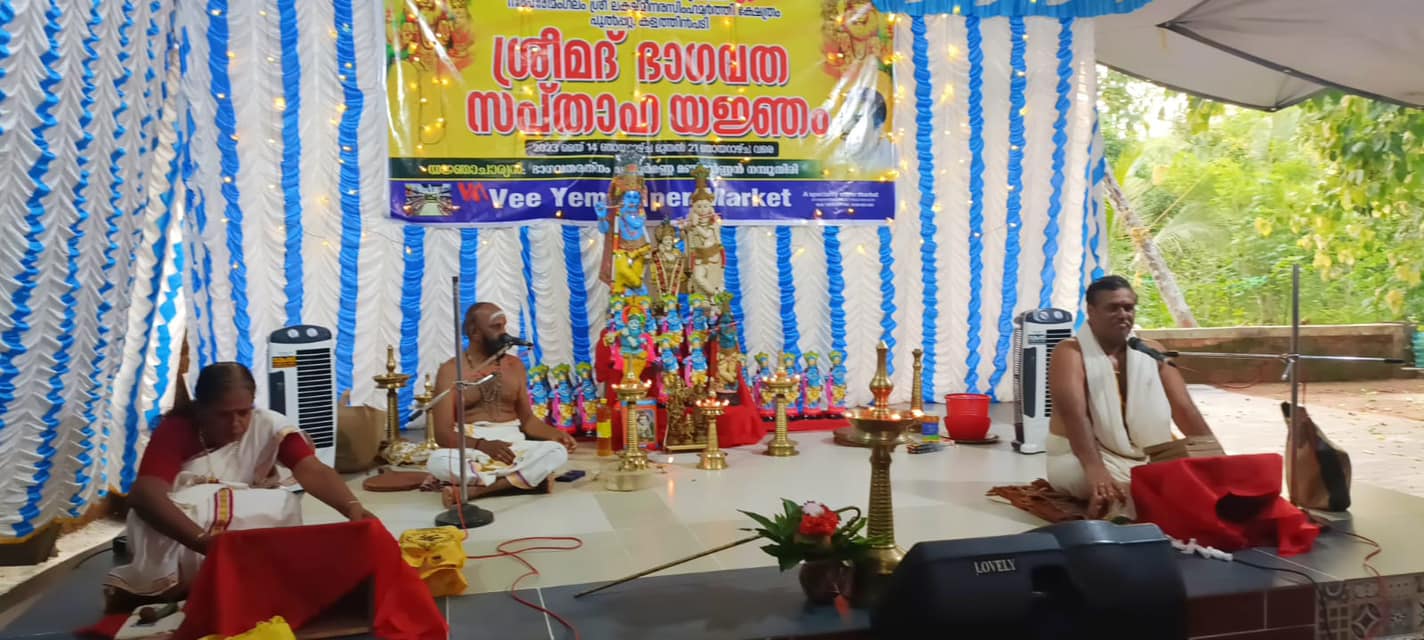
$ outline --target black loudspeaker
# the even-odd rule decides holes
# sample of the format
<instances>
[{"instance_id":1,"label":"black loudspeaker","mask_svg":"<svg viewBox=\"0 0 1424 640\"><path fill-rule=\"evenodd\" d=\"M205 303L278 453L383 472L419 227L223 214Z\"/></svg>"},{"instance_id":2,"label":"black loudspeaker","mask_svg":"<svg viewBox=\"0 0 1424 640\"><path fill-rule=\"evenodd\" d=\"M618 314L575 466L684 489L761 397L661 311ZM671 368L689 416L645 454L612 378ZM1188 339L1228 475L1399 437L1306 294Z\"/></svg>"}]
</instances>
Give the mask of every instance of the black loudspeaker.
<instances>
[{"instance_id":1,"label":"black loudspeaker","mask_svg":"<svg viewBox=\"0 0 1424 640\"><path fill-rule=\"evenodd\" d=\"M904 640L920 638L993 638L997 640L1084 639L1181 640L1186 638L1186 595L1177 555L1168 538L1154 525L1117 525L1104 521L1077 521L1048 526L1018 535L921 543L914 546L898 567L880 601L871 610L871 624L877 638Z\"/></svg>"}]
</instances>

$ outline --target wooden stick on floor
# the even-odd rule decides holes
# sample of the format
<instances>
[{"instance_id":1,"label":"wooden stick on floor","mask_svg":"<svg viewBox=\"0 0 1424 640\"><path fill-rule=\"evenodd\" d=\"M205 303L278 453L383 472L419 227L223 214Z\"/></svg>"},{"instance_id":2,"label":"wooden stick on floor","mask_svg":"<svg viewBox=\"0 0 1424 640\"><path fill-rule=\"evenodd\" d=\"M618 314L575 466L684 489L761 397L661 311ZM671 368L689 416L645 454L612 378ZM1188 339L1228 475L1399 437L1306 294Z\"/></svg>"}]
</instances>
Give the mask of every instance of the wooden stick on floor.
<instances>
[{"instance_id":1,"label":"wooden stick on floor","mask_svg":"<svg viewBox=\"0 0 1424 640\"><path fill-rule=\"evenodd\" d=\"M761 535L755 535L719 546L682 559L672 561L628 576L604 585L578 593L573 598L577 598L597 592L653 573L737 546L760 539Z\"/></svg>"}]
</instances>

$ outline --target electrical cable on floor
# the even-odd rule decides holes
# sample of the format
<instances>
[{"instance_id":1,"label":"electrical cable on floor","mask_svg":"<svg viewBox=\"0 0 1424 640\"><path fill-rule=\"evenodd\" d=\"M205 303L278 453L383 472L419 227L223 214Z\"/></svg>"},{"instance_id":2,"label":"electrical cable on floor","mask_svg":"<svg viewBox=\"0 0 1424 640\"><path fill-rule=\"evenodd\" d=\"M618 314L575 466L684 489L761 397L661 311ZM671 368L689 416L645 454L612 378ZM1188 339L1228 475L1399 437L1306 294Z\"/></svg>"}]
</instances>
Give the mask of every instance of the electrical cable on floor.
<instances>
[{"instance_id":1,"label":"electrical cable on floor","mask_svg":"<svg viewBox=\"0 0 1424 640\"><path fill-rule=\"evenodd\" d=\"M535 536L508 540L497 546L495 554L466 557L471 560L491 559L502 557L511 557L525 566L529 570L515 579L507 589L507 593L518 603L551 617L574 634L574 640L580 640L581 637L576 627L556 613L544 607L523 599L517 595L518 585L528 577L541 575L537 569L520 555L525 552L545 550L558 551L570 551L582 548L583 542L580 538L565 536L543 537ZM574 546L531 547L512 551L504 548L508 545L535 540L562 541L574 542ZM468 527L464 520L463 509L456 509L461 521L461 529L462 543L468 539Z\"/></svg>"}]
</instances>

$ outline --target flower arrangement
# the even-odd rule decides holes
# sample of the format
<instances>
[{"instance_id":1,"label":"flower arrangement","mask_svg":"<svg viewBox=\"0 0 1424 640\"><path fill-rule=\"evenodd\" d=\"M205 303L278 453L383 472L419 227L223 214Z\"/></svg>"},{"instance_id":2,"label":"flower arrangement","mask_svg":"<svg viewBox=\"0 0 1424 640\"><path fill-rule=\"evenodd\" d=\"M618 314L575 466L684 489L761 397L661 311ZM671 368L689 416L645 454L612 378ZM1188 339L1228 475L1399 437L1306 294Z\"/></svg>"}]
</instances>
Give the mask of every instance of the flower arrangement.
<instances>
[{"instance_id":1,"label":"flower arrangement","mask_svg":"<svg viewBox=\"0 0 1424 640\"><path fill-rule=\"evenodd\" d=\"M771 542L761 548L776 559L780 569L785 571L803 562L830 560L841 562L852 561L868 548L869 540L860 533L867 523L856 506L833 510L821 503L812 501L801 504L782 498L784 512L768 517L742 510L760 526L750 530ZM855 512L849 519L842 518L842 513Z\"/></svg>"}]
</instances>

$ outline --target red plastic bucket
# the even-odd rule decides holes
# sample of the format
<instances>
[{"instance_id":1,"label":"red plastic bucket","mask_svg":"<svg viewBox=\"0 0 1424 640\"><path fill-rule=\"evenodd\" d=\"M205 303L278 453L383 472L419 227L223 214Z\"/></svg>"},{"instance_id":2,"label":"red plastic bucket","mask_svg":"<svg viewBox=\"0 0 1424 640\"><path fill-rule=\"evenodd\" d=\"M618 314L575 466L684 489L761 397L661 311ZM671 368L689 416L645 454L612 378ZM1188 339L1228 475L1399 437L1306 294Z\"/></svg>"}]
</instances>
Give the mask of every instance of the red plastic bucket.
<instances>
[{"instance_id":1,"label":"red plastic bucket","mask_svg":"<svg viewBox=\"0 0 1424 640\"><path fill-rule=\"evenodd\" d=\"M946 429L950 438L956 440L977 441L986 437L991 424L989 413L990 397L983 394L962 394L947 394L944 399L948 410L945 419Z\"/></svg>"}]
</instances>

